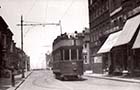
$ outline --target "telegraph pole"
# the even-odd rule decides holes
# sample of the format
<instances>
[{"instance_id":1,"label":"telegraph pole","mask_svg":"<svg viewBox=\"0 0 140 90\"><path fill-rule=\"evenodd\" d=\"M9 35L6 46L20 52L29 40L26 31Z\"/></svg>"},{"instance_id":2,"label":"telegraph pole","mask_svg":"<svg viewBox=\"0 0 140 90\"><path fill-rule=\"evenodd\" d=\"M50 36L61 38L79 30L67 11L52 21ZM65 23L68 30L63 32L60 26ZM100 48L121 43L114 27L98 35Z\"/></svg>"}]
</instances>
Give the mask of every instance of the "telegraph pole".
<instances>
[{"instance_id":1,"label":"telegraph pole","mask_svg":"<svg viewBox=\"0 0 140 90\"><path fill-rule=\"evenodd\" d=\"M26 24L27 23L23 24L24 20L23 22L23 16L21 14L21 23L19 24L17 24L17 26L21 26L21 49L24 53L23 48L23 26L38 26L43 25L41 26L50 25L60 26L60 34L62 34L62 28L61 21L59 19L59 23L32 23L28 24L30 23ZM22 69L22 78L25 78L24 71L24 63L23 52L22 55L22 62L21 60L22 67L21 65Z\"/></svg>"},{"instance_id":2,"label":"telegraph pole","mask_svg":"<svg viewBox=\"0 0 140 90\"><path fill-rule=\"evenodd\" d=\"M21 48L23 51L23 16L21 14Z\"/></svg>"},{"instance_id":3,"label":"telegraph pole","mask_svg":"<svg viewBox=\"0 0 140 90\"><path fill-rule=\"evenodd\" d=\"M59 20L60 30L61 35L62 33L62 29L61 20Z\"/></svg>"},{"instance_id":4,"label":"telegraph pole","mask_svg":"<svg viewBox=\"0 0 140 90\"><path fill-rule=\"evenodd\" d=\"M23 16L21 14L21 48L22 52L25 52L23 50ZM22 64L22 78L25 78L24 71L24 62L23 53L22 54L22 62L21 60Z\"/></svg>"}]
</instances>

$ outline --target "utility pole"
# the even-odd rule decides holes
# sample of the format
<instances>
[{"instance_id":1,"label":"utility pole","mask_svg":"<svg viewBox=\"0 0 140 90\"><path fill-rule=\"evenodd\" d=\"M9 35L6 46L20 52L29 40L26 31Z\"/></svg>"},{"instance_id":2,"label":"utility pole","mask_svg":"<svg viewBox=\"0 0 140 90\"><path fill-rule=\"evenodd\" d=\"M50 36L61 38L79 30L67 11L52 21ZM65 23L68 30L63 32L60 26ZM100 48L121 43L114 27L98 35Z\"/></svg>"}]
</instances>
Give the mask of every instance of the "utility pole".
<instances>
[{"instance_id":1,"label":"utility pole","mask_svg":"<svg viewBox=\"0 0 140 90\"><path fill-rule=\"evenodd\" d=\"M60 34L62 34L62 29L61 20L59 20L59 23L24 23L23 25L24 19L23 21L23 17L21 17L22 27L25 26L42 26L51 25L60 26ZM17 26L21 26L21 24L17 24Z\"/></svg>"},{"instance_id":2,"label":"utility pole","mask_svg":"<svg viewBox=\"0 0 140 90\"><path fill-rule=\"evenodd\" d=\"M59 20L60 30L61 35L62 33L62 29L61 20Z\"/></svg>"},{"instance_id":3,"label":"utility pole","mask_svg":"<svg viewBox=\"0 0 140 90\"><path fill-rule=\"evenodd\" d=\"M22 62L21 60L22 64L22 78L25 78L24 71L24 64L23 51L24 53L23 48L23 16L21 14L21 44L22 56Z\"/></svg>"},{"instance_id":4,"label":"utility pole","mask_svg":"<svg viewBox=\"0 0 140 90\"><path fill-rule=\"evenodd\" d=\"M24 53L23 48L23 26L36 26L43 25L41 26L50 25L60 26L60 34L62 34L62 28L61 21L59 19L59 23L29 23L31 24L27 23L29 24L24 23L23 25L24 19L23 21L23 16L21 14L21 23L19 24L17 24L17 26L21 26L21 49ZM23 56L23 52L22 54L22 63L21 61L22 65L22 78L25 78L24 71L24 62L23 58L24 60Z\"/></svg>"}]
</instances>

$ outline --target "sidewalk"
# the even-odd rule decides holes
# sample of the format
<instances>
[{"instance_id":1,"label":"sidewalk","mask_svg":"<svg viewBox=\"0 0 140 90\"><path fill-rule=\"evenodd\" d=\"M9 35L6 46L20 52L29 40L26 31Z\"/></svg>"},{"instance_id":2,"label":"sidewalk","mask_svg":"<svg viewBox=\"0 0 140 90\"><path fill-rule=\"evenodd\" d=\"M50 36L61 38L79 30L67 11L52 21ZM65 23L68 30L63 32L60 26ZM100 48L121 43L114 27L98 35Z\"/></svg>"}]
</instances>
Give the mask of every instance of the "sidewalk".
<instances>
[{"instance_id":1,"label":"sidewalk","mask_svg":"<svg viewBox=\"0 0 140 90\"><path fill-rule=\"evenodd\" d=\"M140 83L140 77L131 77L117 76L110 76L106 74L96 74L91 72L93 71L86 71L85 73L84 71L84 76L95 78L103 79L112 80L125 82L136 83Z\"/></svg>"},{"instance_id":2,"label":"sidewalk","mask_svg":"<svg viewBox=\"0 0 140 90\"><path fill-rule=\"evenodd\" d=\"M21 73L20 75L16 75L15 78L15 87L12 87L11 84L11 79L9 78L0 78L0 90L16 90L20 85L21 84L25 81L25 80L31 73L31 71L27 72L25 72L25 78L21 78Z\"/></svg>"}]
</instances>

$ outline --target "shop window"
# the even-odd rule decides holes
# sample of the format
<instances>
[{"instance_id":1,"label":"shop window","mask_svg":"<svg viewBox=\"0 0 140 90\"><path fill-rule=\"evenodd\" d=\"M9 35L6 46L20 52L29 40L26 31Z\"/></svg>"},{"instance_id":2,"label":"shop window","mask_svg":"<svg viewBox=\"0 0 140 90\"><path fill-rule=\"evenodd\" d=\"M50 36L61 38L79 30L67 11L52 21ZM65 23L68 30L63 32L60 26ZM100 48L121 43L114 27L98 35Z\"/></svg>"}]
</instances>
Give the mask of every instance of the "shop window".
<instances>
[{"instance_id":1,"label":"shop window","mask_svg":"<svg viewBox=\"0 0 140 90\"><path fill-rule=\"evenodd\" d=\"M114 21L114 25L116 28L117 24L117 20Z\"/></svg>"},{"instance_id":2,"label":"shop window","mask_svg":"<svg viewBox=\"0 0 140 90\"><path fill-rule=\"evenodd\" d=\"M119 26L122 27L123 25L123 18L121 16L119 19Z\"/></svg>"}]
</instances>

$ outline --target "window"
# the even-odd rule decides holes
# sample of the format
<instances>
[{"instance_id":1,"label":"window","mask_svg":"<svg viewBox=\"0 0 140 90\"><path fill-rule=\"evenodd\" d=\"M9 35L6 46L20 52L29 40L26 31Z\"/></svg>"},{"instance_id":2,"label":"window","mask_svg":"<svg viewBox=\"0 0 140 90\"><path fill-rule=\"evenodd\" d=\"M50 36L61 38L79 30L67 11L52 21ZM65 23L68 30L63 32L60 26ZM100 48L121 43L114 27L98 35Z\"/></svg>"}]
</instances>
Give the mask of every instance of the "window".
<instances>
[{"instance_id":1,"label":"window","mask_svg":"<svg viewBox=\"0 0 140 90\"><path fill-rule=\"evenodd\" d=\"M79 51L79 59L82 59L82 49L77 50Z\"/></svg>"},{"instance_id":2,"label":"window","mask_svg":"<svg viewBox=\"0 0 140 90\"><path fill-rule=\"evenodd\" d=\"M69 49L66 49L65 52L65 60L69 60Z\"/></svg>"},{"instance_id":3,"label":"window","mask_svg":"<svg viewBox=\"0 0 140 90\"><path fill-rule=\"evenodd\" d=\"M84 60L86 64L87 62L87 56L84 56Z\"/></svg>"},{"instance_id":4,"label":"window","mask_svg":"<svg viewBox=\"0 0 140 90\"><path fill-rule=\"evenodd\" d=\"M92 32L91 38L91 42L94 42L94 34Z\"/></svg>"},{"instance_id":5,"label":"window","mask_svg":"<svg viewBox=\"0 0 140 90\"><path fill-rule=\"evenodd\" d=\"M60 52L61 56L61 60L63 60L63 50L61 48Z\"/></svg>"},{"instance_id":6,"label":"window","mask_svg":"<svg viewBox=\"0 0 140 90\"><path fill-rule=\"evenodd\" d=\"M110 9L109 8L109 4L108 0L106 2L105 8L106 6L106 10Z\"/></svg>"},{"instance_id":7,"label":"window","mask_svg":"<svg viewBox=\"0 0 140 90\"><path fill-rule=\"evenodd\" d=\"M117 20L118 19L114 20L114 26L116 27L118 24Z\"/></svg>"},{"instance_id":8,"label":"window","mask_svg":"<svg viewBox=\"0 0 140 90\"><path fill-rule=\"evenodd\" d=\"M94 0L90 0L90 5L92 5L93 1Z\"/></svg>"},{"instance_id":9,"label":"window","mask_svg":"<svg viewBox=\"0 0 140 90\"><path fill-rule=\"evenodd\" d=\"M102 13L101 7L97 10L99 11L99 15L103 14Z\"/></svg>"},{"instance_id":10,"label":"window","mask_svg":"<svg viewBox=\"0 0 140 90\"><path fill-rule=\"evenodd\" d=\"M123 18L121 17L119 17L119 26L122 26L123 24Z\"/></svg>"},{"instance_id":11,"label":"window","mask_svg":"<svg viewBox=\"0 0 140 90\"><path fill-rule=\"evenodd\" d=\"M72 60L77 59L77 54L76 49L72 49L71 52L71 58Z\"/></svg>"},{"instance_id":12,"label":"window","mask_svg":"<svg viewBox=\"0 0 140 90\"><path fill-rule=\"evenodd\" d=\"M87 48L87 44L85 43L84 47L85 45L85 48Z\"/></svg>"}]
</instances>

